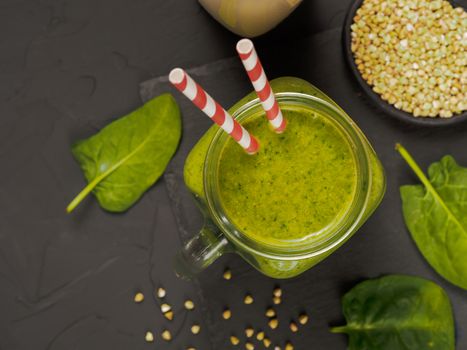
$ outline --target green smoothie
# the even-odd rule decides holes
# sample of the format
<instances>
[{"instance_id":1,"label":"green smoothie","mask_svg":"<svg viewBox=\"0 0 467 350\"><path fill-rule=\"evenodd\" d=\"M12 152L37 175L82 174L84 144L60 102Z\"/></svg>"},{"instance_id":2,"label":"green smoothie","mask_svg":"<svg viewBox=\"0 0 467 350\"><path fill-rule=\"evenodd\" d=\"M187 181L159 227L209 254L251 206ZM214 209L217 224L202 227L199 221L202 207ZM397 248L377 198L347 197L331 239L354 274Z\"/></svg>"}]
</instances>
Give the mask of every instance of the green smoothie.
<instances>
[{"instance_id":1,"label":"green smoothie","mask_svg":"<svg viewBox=\"0 0 467 350\"><path fill-rule=\"evenodd\" d=\"M241 123L260 141L260 151L253 156L247 155L241 147L229 138L222 145L216 163L216 171L210 171L211 177L207 176L209 148L220 128L212 126L195 145L185 162L184 175L186 186L193 193L206 217L206 224L199 235L183 249L189 263L199 269L204 268L225 252L236 252L264 274L276 278L288 278L296 276L323 260L350 238L378 206L385 192L385 176L380 162L364 134L336 103L309 82L293 77L284 77L270 81L274 92L299 93L311 96L321 103L334 106L333 116L322 114L315 108L292 103L283 103L281 109L288 122L286 131L279 135L270 130L264 114L259 108ZM212 212L220 210L208 202L206 184L215 172L217 195L223 212L248 243L226 228L219 230L220 221L212 222ZM336 120L336 114L344 118L360 142L360 147L352 143L342 127ZM228 110L233 115L246 104L257 97L253 91ZM312 250L313 254L296 254L297 249ZM365 171L357 166L365 158ZM323 243L327 248L314 252L312 247L322 247ZM355 198L359 198L360 207L355 205Z\"/></svg>"},{"instance_id":2,"label":"green smoothie","mask_svg":"<svg viewBox=\"0 0 467 350\"><path fill-rule=\"evenodd\" d=\"M249 155L233 140L228 141L223 150L219 164L218 177L221 200L225 211L229 218L241 231L252 239L264 243L284 246L314 239L320 232L336 223L348 210L354 196L357 170L353 153L347 138L337 125L324 116L316 112L296 107L281 110L288 123L286 132L278 135L269 129L264 113L258 113L243 124L258 140L261 146L260 151L254 156Z\"/></svg>"}]
</instances>

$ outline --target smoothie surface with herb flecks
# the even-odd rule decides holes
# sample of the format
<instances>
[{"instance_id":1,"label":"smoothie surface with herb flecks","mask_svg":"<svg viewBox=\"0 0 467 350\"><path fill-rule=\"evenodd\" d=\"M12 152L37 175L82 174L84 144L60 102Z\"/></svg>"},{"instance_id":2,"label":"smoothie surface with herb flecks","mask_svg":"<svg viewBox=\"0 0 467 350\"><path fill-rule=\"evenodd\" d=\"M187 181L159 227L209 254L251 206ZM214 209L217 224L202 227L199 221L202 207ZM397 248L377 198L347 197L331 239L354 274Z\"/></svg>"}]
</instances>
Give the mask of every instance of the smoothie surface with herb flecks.
<instances>
[{"instance_id":1,"label":"smoothie surface with herb flecks","mask_svg":"<svg viewBox=\"0 0 467 350\"><path fill-rule=\"evenodd\" d=\"M277 134L269 129L264 114L259 113L242 124L260 141L260 151L254 155L248 155L234 140L228 140L222 152L218 170L218 177L221 202L228 217L240 230L250 238L264 243L287 245L308 240L327 227L340 220L349 208L356 189L357 168L351 146L343 132L334 123L318 112L300 108L283 109L284 116L288 122L286 131L282 134Z\"/></svg>"}]
</instances>

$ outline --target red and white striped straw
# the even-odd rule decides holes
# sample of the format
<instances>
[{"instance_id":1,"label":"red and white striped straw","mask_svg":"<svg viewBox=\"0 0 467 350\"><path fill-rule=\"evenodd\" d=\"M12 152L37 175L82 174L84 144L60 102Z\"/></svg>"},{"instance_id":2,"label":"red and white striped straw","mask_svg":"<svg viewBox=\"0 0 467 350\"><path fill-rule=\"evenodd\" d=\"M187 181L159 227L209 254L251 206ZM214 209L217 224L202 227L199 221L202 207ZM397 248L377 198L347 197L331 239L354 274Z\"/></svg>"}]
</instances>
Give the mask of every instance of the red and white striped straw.
<instances>
[{"instance_id":1,"label":"red and white striped straw","mask_svg":"<svg viewBox=\"0 0 467 350\"><path fill-rule=\"evenodd\" d=\"M259 148L259 142L223 108L199 85L181 68L175 68L170 72L169 77L170 82L210 118L244 148L247 153L252 154L256 153Z\"/></svg>"},{"instance_id":2,"label":"red and white striped straw","mask_svg":"<svg viewBox=\"0 0 467 350\"><path fill-rule=\"evenodd\" d=\"M255 49L252 41L248 39L241 39L237 44L236 48L239 55L250 79L266 113L266 115L270 123L276 132L280 133L284 131L286 127L286 121L282 114L266 75Z\"/></svg>"}]
</instances>

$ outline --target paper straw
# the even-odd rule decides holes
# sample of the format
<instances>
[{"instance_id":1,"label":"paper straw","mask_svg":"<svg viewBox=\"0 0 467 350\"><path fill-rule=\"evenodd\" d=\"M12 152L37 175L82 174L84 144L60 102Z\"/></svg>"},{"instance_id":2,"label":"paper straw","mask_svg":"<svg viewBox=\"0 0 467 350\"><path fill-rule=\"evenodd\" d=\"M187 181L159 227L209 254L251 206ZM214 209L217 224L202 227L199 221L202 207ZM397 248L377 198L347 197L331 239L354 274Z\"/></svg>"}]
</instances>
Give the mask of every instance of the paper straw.
<instances>
[{"instance_id":1,"label":"paper straw","mask_svg":"<svg viewBox=\"0 0 467 350\"><path fill-rule=\"evenodd\" d=\"M248 39L241 39L237 44L236 48L249 77L266 113L267 118L274 129L278 134L284 131L286 127L286 121L282 114L271 87L257 54L252 41Z\"/></svg>"},{"instance_id":2,"label":"paper straw","mask_svg":"<svg viewBox=\"0 0 467 350\"><path fill-rule=\"evenodd\" d=\"M223 108L199 85L181 68L175 68L170 72L169 77L170 82L210 118L244 148L247 153L252 154L256 153L259 148L259 144L255 138L242 126Z\"/></svg>"}]
</instances>

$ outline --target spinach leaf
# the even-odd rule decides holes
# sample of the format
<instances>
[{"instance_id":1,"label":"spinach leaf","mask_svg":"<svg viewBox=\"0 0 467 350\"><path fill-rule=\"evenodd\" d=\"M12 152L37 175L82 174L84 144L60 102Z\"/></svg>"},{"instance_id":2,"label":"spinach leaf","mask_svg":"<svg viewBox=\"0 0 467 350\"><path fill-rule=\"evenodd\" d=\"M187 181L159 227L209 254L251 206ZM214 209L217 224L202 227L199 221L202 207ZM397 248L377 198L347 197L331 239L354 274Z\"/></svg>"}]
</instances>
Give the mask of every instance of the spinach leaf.
<instances>
[{"instance_id":1,"label":"spinach leaf","mask_svg":"<svg viewBox=\"0 0 467 350\"><path fill-rule=\"evenodd\" d=\"M438 162L433 163L428 169L429 180L407 151L401 145L395 146L419 178L423 185L407 185L400 188L403 207L403 215L408 228L419 249L430 264L439 274L452 283L467 290L467 168L459 166L452 156L445 156Z\"/></svg>"},{"instance_id":2,"label":"spinach leaf","mask_svg":"<svg viewBox=\"0 0 467 350\"><path fill-rule=\"evenodd\" d=\"M92 190L102 208L114 212L121 212L126 210L136 202L149 187L153 185L162 174L177 148L181 135L181 121L179 108L171 94L164 94L149 101L138 109L106 126L96 134L85 140L80 141L72 147L72 153L80 165L88 184L66 208L70 213Z\"/></svg>"},{"instance_id":3,"label":"spinach leaf","mask_svg":"<svg viewBox=\"0 0 467 350\"><path fill-rule=\"evenodd\" d=\"M364 281L349 291L344 297L342 302L344 315L347 321L347 325L330 329L334 333L346 333L349 337L349 350L429 350L453 350L455 346L454 323L450 301L444 290L433 282L421 278L401 275L391 275L377 279Z\"/></svg>"}]
</instances>

